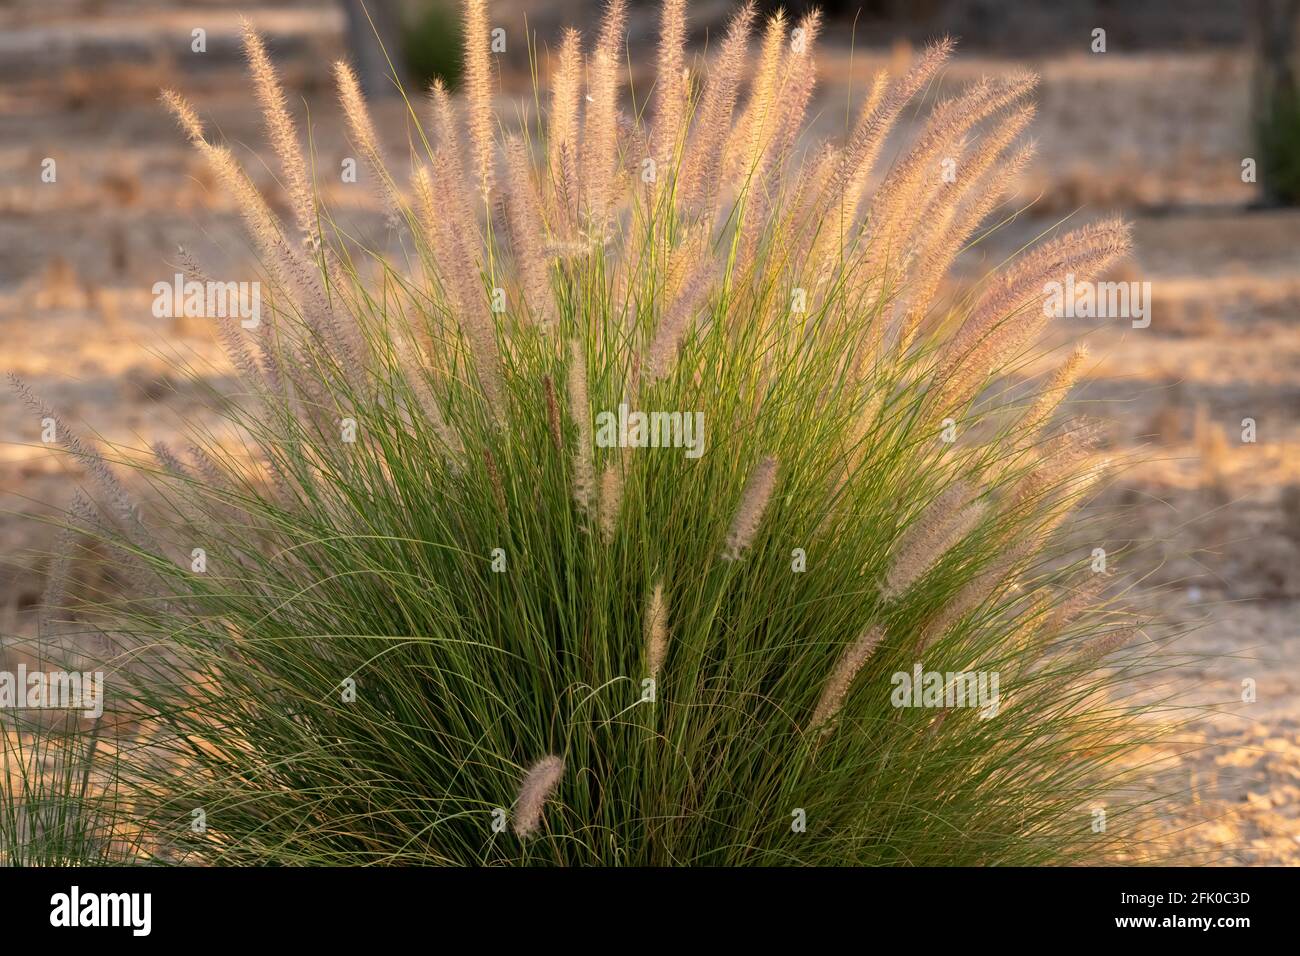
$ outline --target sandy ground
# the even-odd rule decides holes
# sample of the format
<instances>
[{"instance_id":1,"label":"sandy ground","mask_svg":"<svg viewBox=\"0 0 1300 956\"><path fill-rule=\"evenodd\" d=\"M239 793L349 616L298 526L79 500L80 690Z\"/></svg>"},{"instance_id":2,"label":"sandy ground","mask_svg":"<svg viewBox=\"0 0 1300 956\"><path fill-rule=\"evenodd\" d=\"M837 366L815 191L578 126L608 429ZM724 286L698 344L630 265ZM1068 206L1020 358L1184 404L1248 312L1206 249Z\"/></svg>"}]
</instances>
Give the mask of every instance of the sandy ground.
<instances>
[{"instance_id":1,"label":"sandy ground","mask_svg":"<svg viewBox=\"0 0 1300 956\"><path fill-rule=\"evenodd\" d=\"M1241 182L1241 160L1248 155L1246 61L1232 52L1062 57L1031 65L1043 74L1038 161L1026 177L1021 201L1040 200L961 264L974 275L1068 216L1080 220L1118 208L1136 222L1136 259L1116 277L1152 283L1153 322L1142 330L1114 320L1061 319L1050 331L1052 345L1084 332L1092 349L1088 373L1073 398L1080 411L1102 422L1111 455L1124 462L1095 506L1117 514L1113 571L1137 586L1131 597L1187 629L1174 648L1187 659L1150 692L1177 688L1189 726L1151 758L1170 797L1161 804L1168 840L1192 859L1234 864L1300 862L1300 471L1300 330L1300 213L1246 211L1254 187ZM259 123L232 57L198 70L181 57L113 57L124 44L166 40L190 21L178 18L64 25L58 32L75 63L49 59L49 72L28 75L0 98L0 370L16 372L70 419L111 442L142 449L155 440L174 440L182 418L211 421L205 388L228 388L229 372L206 324L151 317L151 284L171 277L177 244L184 244L216 274L253 277L250 253L231 208L151 97L160 85L179 84L237 148L274 202L283 201L272 175L243 144L260 145ZM66 504L80 476L38 442L38 427L6 390L0 400L0 633L30 632L54 532L29 518ZM349 152L319 64L339 51L338 20L280 10L273 21L287 75L301 84L313 119L319 169L333 171ZM872 69L905 58L907 50L840 50L824 54L818 129L833 135ZM364 188L336 184L328 196L352 222L375 222ZM43 50L40 24L16 25L0 39L0 59ZM1025 64L972 56L959 58L945 81L952 84ZM407 154L402 107L389 102L377 111L394 157ZM233 17L214 14L209 24L216 49L232 48ZM169 369L174 356L207 368L200 388ZM45 156L58 162L57 184L38 181ZM1255 441L1241 440L1246 418L1255 420ZM1257 699L1243 702L1243 681L1253 681ZM84 68L86 48L105 62Z\"/></svg>"}]
</instances>

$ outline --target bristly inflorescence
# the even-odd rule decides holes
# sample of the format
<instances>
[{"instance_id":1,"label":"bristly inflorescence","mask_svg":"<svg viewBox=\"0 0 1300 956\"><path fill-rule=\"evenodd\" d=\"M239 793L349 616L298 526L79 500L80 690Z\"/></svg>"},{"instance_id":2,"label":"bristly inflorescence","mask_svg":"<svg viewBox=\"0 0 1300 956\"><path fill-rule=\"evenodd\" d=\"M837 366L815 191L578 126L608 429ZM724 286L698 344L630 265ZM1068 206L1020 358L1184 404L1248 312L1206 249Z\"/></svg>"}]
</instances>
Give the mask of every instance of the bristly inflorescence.
<instances>
[{"instance_id":1,"label":"bristly inflorescence","mask_svg":"<svg viewBox=\"0 0 1300 956\"><path fill-rule=\"evenodd\" d=\"M814 83L814 49L821 22L815 11L791 26L780 13L767 22L753 75L748 77L748 44L756 13L748 3L734 13L702 84L687 80L685 4L674 0L663 7L653 114L643 130L623 112L620 73L626 14L622 0L611 1L585 63L577 31L566 32L554 57L549 115L534 128L527 122L498 149L485 2L467 2L465 117L439 80L430 91L431 156L416 160L409 190L398 190L354 74L344 62L335 71L347 123L392 227L412 221L426 243L437 294L466 350L488 414L500 424L508 417L500 285L513 287L514 320L549 330L565 307L566 264L582 249L601 254L608 289L626 291L618 307L635 317L628 332L646 388L673 374L679 351L714 305L763 292L756 310L768 320L783 301L755 269L774 270L808 313L828 312L853 325L852 369L862 376L908 354L935 313L937 291L954 258L1012 186L1030 151L1017 141L1032 117L1033 75L984 80L937 105L926 128L871 192L872 177L885 141L909 103L937 77L954 46L947 38L930 46L903 76L878 75L844 144L818 149L800 139ZM935 413L961 410L1000 362L1031 344L1042 322L1028 306L1045 279L1067 268L1081 278L1104 269L1128 248L1126 226L1108 221L1050 241L998 277L937 351L932 374ZM229 188L238 192L250 227L299 311L328 326L321 338L348 367L361 360L353 329L338 328L300 254L283 242L281 228L224 148L207 144L196 111L172 92L166 101ZM299 229L316 244L320 218L283 93L257 33L245 25L245 46ZM511 257L503 262L483 211L504 208ZM545 161L536 175L532 143L545 142ZM472 200L494 194L500 181L506 185L500 202ZM955 178L937 174L943 162L955 164ZM460 129L469 130L467 156Z\"/></svg>"}]
</instances>

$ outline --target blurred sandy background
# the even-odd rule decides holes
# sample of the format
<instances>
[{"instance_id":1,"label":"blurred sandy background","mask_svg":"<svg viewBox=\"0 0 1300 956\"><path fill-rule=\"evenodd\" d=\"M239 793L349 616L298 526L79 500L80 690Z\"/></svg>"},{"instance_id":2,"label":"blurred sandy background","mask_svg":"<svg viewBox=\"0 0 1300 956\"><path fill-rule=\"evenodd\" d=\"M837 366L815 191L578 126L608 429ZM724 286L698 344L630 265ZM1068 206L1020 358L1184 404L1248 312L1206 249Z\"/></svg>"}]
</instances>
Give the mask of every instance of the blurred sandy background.
<instances>
[{"instance_id":1,"label":"blurred sandy background","mask_svg":"<svg viewBox=\"0 0 1300 956\"><path fill-rule=\"evenodd\" d=\"M1223 864L1300 862L1300 401L1300 211L1256 208L1256 186L1241 182L1241 160L1254 155L1249 117L1251 68L1245 0L1081 3L872 0L854 24L855 1L837 5L820 57L819 134L840 132L874 69L904 67L925 37L951 31L963 41L945 86L1028 65L1042 74L1037 157L1017 205L1038 201L961 264L975 275L1067 216L1078 222L1117 209L1136 222L1136 259L1114 278L1152 282L1153 322L1143 330L1115 320L1060 320L1057 341L1084 330L1092 347L1089 374L1075 396L1083 412L1102 421L1114 455L1142 454L1144 463L1120 472L1097 506L1122 510L1121 539L1095 543L1112 551L1134 546L1111 567L1139 585L1133 597L1195 627L1178 649L1206 657L1169 675L1188 698L1211 707L1179 741L1152 756L1169 791L1163 814L1176 846ZM210 327L202 321L152 318L150 286L171 276L182 243L215 275L251 277L251 252L233 210L155 100L160 87L175 86L197 103L206 121L232 144L274 204L284 201L270 169L238 49L237 16L244 12L266 34L303 126L309 117L326 195L364 235L383 237L367 189L338 182L339 163L351 154L331 92L328 64L348 52L343 4L331 0L168 3L163 0L22 0L0 7L0 370L16 372L83 430L136 449L176 436L181 416L205 415L202 395L168 370L168 354L213 364L207 384L221 390L229 381ZM66 505L80 475L39 443L38 426L5 389L0 400L0 634L30 633L54 531L25 517ZM529 86L525 22L536 32L539 71L545 80L547 43L569 22L592 31L600 11L594 0L496 0L490 19L507 30L507 52L499 58L505 96L521 97ZM656 17L653 6L634 4L630 30L638 96L649 90ZM393 158L406 156L409 127L400 98L382 97L373 107ZM427 19L429 0L412 0L396 13L430 49L456 42ZM700 43L723 22L727 3L698 0L691 23ZM1089 52L1094 27L1107 29L1107 53ZM1257 442L1241 441L1243 417L1257 422ZM1257 682L1258 701L1241 703L1244 678ZM57 163L57 183L40 181L45 158ZM206 53L190 50L195 28L206 30Z\"/></svg>"}]
</instances>

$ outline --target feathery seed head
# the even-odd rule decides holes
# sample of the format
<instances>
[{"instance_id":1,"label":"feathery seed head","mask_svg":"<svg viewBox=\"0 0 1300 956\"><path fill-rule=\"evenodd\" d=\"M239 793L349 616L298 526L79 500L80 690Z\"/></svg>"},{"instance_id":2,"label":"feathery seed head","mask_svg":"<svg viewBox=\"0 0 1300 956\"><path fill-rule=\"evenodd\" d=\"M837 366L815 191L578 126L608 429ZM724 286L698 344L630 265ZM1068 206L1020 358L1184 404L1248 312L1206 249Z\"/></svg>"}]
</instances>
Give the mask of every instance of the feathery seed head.
<instances>
[{"instance_id":1,"label":"feathery seed head","mask_svg":"<svg viewBox=\"0 0 1300 956\"><path fill-rule=\"evenodd\" d=\"M547 755L539 760L530 768L521 785L516 798L514 831L521 840L532 836L540 826L543 809L563 777L564 761L556 755Z\"/></svg>"},{"instance_id":2,"label":"feathery seed head","mask_svg":"<svg viewBox=\"0 0 1300 956\"><path fill-rule=\"evenodd\" d=\"M1096 637L1087 643L1081 650L1079 654L1079 662L1086 665L1092 665L1118 650L1128 645L1139 632L1139 628L1135 626L1126 626Z\"/></svg>"},{"instance_id":3,"label":"feathery seed head","mask_svg":"<svg viewBox=\"0 0 1300 956\"><path fill-rule=\"evenodd\" d=\"M754 541L776 485L778 470L778 460L772 456L764 456L753 469L743 490L739 504L728 533L722 557L728 561L738 560Z\"/></svg>"},{"instance_id":4,"label":"feathery seed head","mask_svg":"<svg viewBox=\"0 0 1300 956\"><path fill-rule=\"evenodd\" d=\"M706 304L715 276L715 266L711 258L706 255L697 260L661 320L648 346L646 376L647 382L652 383L667 377L674 367L683 342L697 313Z\"/></svg>"},{"instance_id":5,"label":"feathery seed head","mask_svg":"<svg viewBox=\"0 0 1300 956\"><path fill-rule=\"evenodd\" d=\"M595 488L593 457L593 424L588 392L586 353L583 344L576 339L570 342L570 359L567 380L570 414L576 424L578 433L578 445L574 455L573 494L575 500L584 513L590 516L593 510L593 495Z\"/></svg>"},{"instance_id":6,"label":"feathery seed head","mask_svg":"<svg viewBox=\"0 0 1300 956\"><path fill-rule=\"evenodd\" d=\"M320 243L314 197L305 160L297 139L296 128L286 106L284 93L262 39L247 19L240 17L245 53L249 61L256 96L263 111L265 124L273 148L278 158L298 227L313 245Z\"/></svg>"},{"instance_id":7,"label":"feathery seed head","mask_svg":"<svg viewBox=\"0 0 1300 956\"><path fill-rule=\"evenodd\" d=\"M618 142L619 58L625 22L625 0L610 0L588 72L588 101L581 144L581 171L586 200L586 211L591 237L599 242L603 239L614 201L615 173L619 150Z\"/></svg>"},{"instance_id":8,"label":"feathery seed head","mask_svg":"<svg viewBox=\"0 0 1300 956\"><path fill-rule=\"evenodd\" d=\"M464 67L466 98L468 103L469 131L473 153L476 178L482 196L486 199L492 191L494 172L494 155L491 52L486 0L465 0L464 47Z\"/></svg>"},{"instance_id":9,"label":"feathery seed head","mask_svg":"<svg viewBox=\"0 0 1300 956\"><path fill-rule=\"evenodd\" d=\"M693 135L688 145L679 176L681 195L679 202L689 212L706 213L711 209L718 190L722 149L730 128L740 81L744 68L749 32L756 11L752 0L748 0L731 18L717 58L710 71L709 80L696 111Z\"/></svg>"},{"instance_id":10,"label":"feathery seed head","mask_svg":"<svg viewBox=\"0 0 1300 956\"><path fill-rule=\"evenodd\" d=\"M1078 344L1068 358L1056 369L1051 378L1031 407L1027 411L1017 426L1018 437L1021 441L1032 442L1051 418L1077 380L1088 353L1086 345Z\"/></svg>"},{"instance_id":11,"label":"feathery seed head","mask_svg":"<svg viewBox=\"0 0 1300 956\"><path fill-rule=\"evenodd\" d=\"M933 378L938 388L936 409L946 410L963 406L998 364L1016 356L1023 348L1032 343L1047 321L1042 305L1046 297L1045 286L1051 280L1061 280L1070 272L1080 281L1087 281L1126 254L1131 247L1131 227L1117 219L1108 219L1075 231L1034 249L993 282L943 349Z\"/></svg>"},{"instance_id":12,"label":"feathery seed head","mask_svg":"<svg viewBox=\"0 0 1300 956\"><path fill-rule=\"evenodd\" d=\"M681 79L684 69L684 50L686 35L686 0L666 0L662 5L657 76L655 90L656 108L654 134L654 155L657 162L668 167L680 141L687 103L686 88Z\"/></svg>"},{"instance_id":13,"label":"feathery seed head","mask_svg":"<svg viewBox=\"0 0 1300 956\"><path fill-rule=\"evenodd\" d=\"M647 608L645 628L645 655L647 671L650 677L657 680L667 654L668 643L667 608L662 580L654 585Z\"/></svg>"},{"instance_id":14,"label":"feathery seed head","mask_svg":"<svg viewBox=\"0 0 1300 956\"><path fill-rule=\"evenodd\" d=\"M52 423L54 430L54 440L73 456L97 484L112 507L114 517L129 531L143 531L136 506L99 451L83 439L15 374L9 372L8 377L11 385L25 405L44 422Z\"/></svg>"},{"instance_id":15,"label":"feathery seed head","mask_svg":"<svg viewBox=\"0 0 1300 956\"><path fill-rule=\"evenodd\" d=\"M335 63L334 70L340 101L346 117L351 135L361 152L374 183L374 187L384 206L388 224L392 228L399 227L401 220L401 204L387 166L371 116L356 75L351 66L341 59Z\"/></svg>"},{"instance_id":16,"label":"feathery seed head","mask_svg":"<svg viewBox=\"0 0 1300 956\"><path fill-rule=\"evenodd\" d=\"M547 331L555 320L555 305L550 283L549 266L543 253L547 243L539 198L531 174L531 166L526 145L521 137L512 136L506 145L509 176L509 195L507 205L509 217L512 249L524 288L527 306L543 331Z\"/></svg>"},{"instance_id":17,"label":"feathery seed head","mask_svg":"<svg viewBox=\"0 0 1300 956\"><path fill-rule=\"evenodd\" d=\"M623 480L622 471L617 462L612 461L606 465L601 474L599 504L599 521L602 538L607 545L613 541L616 532L619 513L622 505L623 489Z\"/></svg>"},{"instance_id":18,"label":"feathery seed head","mask_svg":"<svg viewBox=\"0 0 1300 956\"><path fill-rule=\"evenodd\" d=\"M196 146L206 145L203 125L191 103L174 90L164 90L161 94L162 101L173 114L192 144Z\"/></svg>"},{"instance_id":19,"label":"feathery seed head","mask_svg":"<svg viewBox=\"0 0 1300 956\"><path fill-rule=\"evenodd\" d=\"M553 199L559 221L569 226L576 224L576 211L571 207L577 197L578 183L574 164L579 144L579 113L582 63L580 34L574 28L567 28L562 36L552 81L551 109L547 124L550 174L555 192Z\"/></svg>"},{"instance_id":20,"label":"feathery seed head","mask_svg":"<svg viewBox=\"0 0 1300 956\"><path fill-rule=\"evenodd\" d=\"M1049 638L1055 638L1067 627L1093 606L1106 584L1105 575L1094 574L1068 598L1056 607L1046 623L1045 630Z\"/></svg>"},{"instance_id":21,"label":"feathery seed head","mask_svg":"<svg viewBox=\"0 0 1300 956\"><path fill-rule=\"evenodd\" d=\"M894 549L894 559L886 576L880 595L887 601L897 599L916 582L977 524L984 510L983 503L974 503L972 490L964 482L956 482L946 488L924 509L907 530Z\"/></svg>"},{"instance_id":22,"label":"feathery seed head","mask_svg":"<svg viewBox=\"0 0 1300 956\"><path fill-rule=\"evenodd\" d=\"M832 723L841 709L855 678L884 636L884 630L878 625L870 625L852 643L845 648L827 679L808 726L809 732L820 730L822 736L827 735L833 727Z\"/></svg>"}]
</instances>

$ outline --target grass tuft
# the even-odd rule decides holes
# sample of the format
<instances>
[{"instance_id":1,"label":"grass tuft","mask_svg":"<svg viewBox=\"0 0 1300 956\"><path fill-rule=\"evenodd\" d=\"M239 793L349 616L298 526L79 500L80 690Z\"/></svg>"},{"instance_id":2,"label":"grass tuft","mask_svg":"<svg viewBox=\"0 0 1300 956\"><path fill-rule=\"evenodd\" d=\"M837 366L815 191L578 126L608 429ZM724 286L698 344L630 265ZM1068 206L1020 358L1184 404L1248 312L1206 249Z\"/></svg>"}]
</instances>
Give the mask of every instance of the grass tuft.
<instances>
[{"instance_id":1,"label":"grass tuft","mask_svg":"<svg viewBox=\"0 0 1300 956\"><path fill-rule=\"evenodd\" d=\"M1025 159L1033 77L983 82L944 103L884 171L875 166L896 122L942 69L953 44L935 43L904 76L881 78L843 145L804 142L818 16L768 22L753 83L746 80L754 7L740 8L710 62L686 75L684 4L666 0L652 116L623 114L623 3L613 0L587 59L573 31L558 49L549 118L500 134L482 0L466 0L465 103L435 83L428 107L412 104L414 178L404 185L390 172L351 69L338 65L341 102L401 255L381 258L336 225L311 189L279 82L251 26L245 36L274 148L292 192L293 237L179 94L166 101L242 206L268 274L261 326L223 330L242 390L218 407L243 444L237 451L195 428L184 457L166 449L131 466L150 489L143 523L104 455L67 431L63 440L100 481L101 496L66 519L76 539L111 548L124 585L57 597L109 678L107 710L91 731L34 737L67 750L46 782L77 812L42 821L43 791L13 788L0 808L6 859L261 864L1028 864L1107 861L1128 848L1144 812L1124 760L1152 734L1128 690L1143 665L1139 627L1068 550L1078 507L1102 473L1088 441L1052 422L1083 356L1077 352L1028 404L1009 405L997 383L1034 349L1046 280L1096 275L1128 249L1127 227L1114 221L1053 237L951 304L937 294L943 274L1008 193ZM953 702L964 673L995 679L996 701ZM595 422L623 405L641 416L611 448ZM685 415L704 422L702 455L682 447ZM5 737L11 776L32 736ZM922 671L942 680L902 691Z\"/></svg>"}]
</instances>

